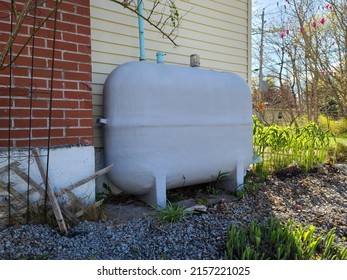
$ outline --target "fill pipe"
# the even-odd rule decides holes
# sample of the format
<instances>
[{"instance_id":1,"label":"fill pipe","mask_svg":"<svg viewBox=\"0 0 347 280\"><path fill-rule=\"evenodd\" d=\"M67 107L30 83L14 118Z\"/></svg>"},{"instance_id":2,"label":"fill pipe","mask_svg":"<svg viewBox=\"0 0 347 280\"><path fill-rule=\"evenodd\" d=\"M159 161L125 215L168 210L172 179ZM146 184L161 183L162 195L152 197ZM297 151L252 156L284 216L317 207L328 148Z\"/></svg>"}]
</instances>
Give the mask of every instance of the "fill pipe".
<instances>
[{"instance_id":1,"label":"fill pipe","mask_svg":"<svg viewBox=\"0 0 347 280\"><path fill-rule=\"evenodd\" d=\"M139 15L138 16L139 37L140 55L140 56L139 60L142 61L146 60L145 50L144 37L144 21L142 15L143 17L143 0L137 0L138 10Z\"/></svg>"}]
</instances>

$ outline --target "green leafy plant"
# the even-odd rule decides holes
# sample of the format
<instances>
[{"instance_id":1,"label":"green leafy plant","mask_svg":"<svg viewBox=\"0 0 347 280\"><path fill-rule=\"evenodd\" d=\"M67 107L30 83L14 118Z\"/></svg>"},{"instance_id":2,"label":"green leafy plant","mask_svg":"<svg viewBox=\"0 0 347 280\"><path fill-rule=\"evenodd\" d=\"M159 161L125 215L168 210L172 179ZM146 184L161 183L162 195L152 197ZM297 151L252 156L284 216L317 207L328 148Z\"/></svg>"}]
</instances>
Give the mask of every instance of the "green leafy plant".
<instances>
[{"instance_id":1,"label":"green leafy plant","mask_svg":"<svg viewBox=\"0 0 347 280\"><path fill-rule=\"evenodd\" d=\"M159 208L158 211L159 211L158 220L159 223L174 223L179 221L184 218L184 216L187 212L184 207L181 206L177 204L172 204L172 203L168 201L166 207Z\"/></svg>"},{"instance_id":2,"label":"green leafy plant","mask_svg":"<svg viewBox=\"0 0 347 280\"><path fill-rule=\"evenodd\" d=\"M272 172L291 165L295 165L307 171L313 166L324 162L328 156L330 139L328 131L324 131L317 124L312 122L308 123L303 127L279 126L277 125L265 126L253 115L253 140L255 153L262 157L263 161L262 163L257 164L258 172L265 169Z\"/></svg>"},{"instance_id":3,"label":"green leafy plant","mask_svg":"<svg viewBox=\"0 0 347 280\"><path fill-rule=\"evenodd\" d=\"M263 186L265 181L268 176L268 172L265 171L267 170L263 170L262 169L260 173L257 169L253 170L252 169L248 171L246 176L244 180L244 184L243 185L238 187L235 194L239 198L241 198L248 194L252 193L259 189Z\"/></svg>"},{"instance_id":4,"label":"green leafy plant","mask_svg":"<svg viewBox=\"0 0 347 280\"><path fill-rule=\"evenodd\" d=\"M103 199L105 203L111 200L115 195L112 190L107 184L103 183L103 191L97 193L96 196L96 201L102 200Z\"/></svg>"},{"instance_id":5,"label":"green leafy plant","mask_svg":"<svg viewBox=\"0 0 347 280\"><path fill-rule=\"evenodd\" d=\"M296 260L323 259L329 259L343 260L347 259L347 248L344 248L334 243L334 228L324 236L315 234L315 227L311 225L307 227L303 227L299 224L289 220L285 224L272 217L263 223L259 224L253 222L247 227L243 227L239 228L234 225L228 228L228 240L226 245L225 258L230 259L255 260L259 259Z\"/></svg>"}]
</instances>

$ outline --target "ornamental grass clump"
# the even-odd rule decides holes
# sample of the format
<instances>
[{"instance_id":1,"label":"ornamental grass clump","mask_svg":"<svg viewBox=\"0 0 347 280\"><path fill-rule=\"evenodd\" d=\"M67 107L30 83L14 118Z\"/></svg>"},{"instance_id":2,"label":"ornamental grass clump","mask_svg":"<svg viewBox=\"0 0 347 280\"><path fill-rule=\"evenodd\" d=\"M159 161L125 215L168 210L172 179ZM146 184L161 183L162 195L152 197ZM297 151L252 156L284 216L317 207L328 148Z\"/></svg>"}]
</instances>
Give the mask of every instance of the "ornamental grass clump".
<instances>
[{"instance_id":1,"label":"ornamental grass clump","mask_svg":"<svg viewBox=\"0 0 347 280\"><path fill-rule=\"evenodd\" d=\"M159 210L158 221L160 223L174 223L184 219L185 214L186 214L189 212L185 210L185 208L177 204L172 204L172 203L168 201L166 207L161 208L157 209Z\"/></svg>"},{"instance_id":2,"label":"ornamental grass clump","mask_svg":"<svg viewBox=\"0 0 347 280\"><path fill-rule=\"evenodd\" d=\"M315 227L312 225L304 228L299 224L297 224L290 220L286 223L282 223L277 219L271 217L266 222L259 224L253 222L246 228L239 228L234 225L228 228L228 237L225 254L225 259L232 260L308 260L316 259L335 260L347 260L347 249L337 245L334 241L335 237L334 232L335 229L330 230L326 235L319 235L315 234Z\"/></svg>"},{"instance_id":3,"label":"ornamental grass clump","mask_svg":"<svg viewBox=\"0 0 347 280\"><path fill-rule=\"evenodd\" d=\"M271 171L275 171L292 165L296 165L301 168L307 171L313 166L324 162L327 158L329 150L329 145L330 141L329 134L321 129L317 124L312 122L308 123L303 127L277 126L279 125L264 126L254 115L253 134L254 151L263 158L263 162L259 164L261 168Z\"/></svg>"}]
</instances>

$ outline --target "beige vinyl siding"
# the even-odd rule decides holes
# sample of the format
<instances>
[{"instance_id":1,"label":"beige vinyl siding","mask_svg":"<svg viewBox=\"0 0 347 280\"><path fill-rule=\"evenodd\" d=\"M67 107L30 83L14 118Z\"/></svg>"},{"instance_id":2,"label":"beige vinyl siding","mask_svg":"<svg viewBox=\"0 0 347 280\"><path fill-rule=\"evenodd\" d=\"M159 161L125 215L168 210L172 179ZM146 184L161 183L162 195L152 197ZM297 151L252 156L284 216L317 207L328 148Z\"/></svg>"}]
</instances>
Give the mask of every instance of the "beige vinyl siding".
<instances>
[{"instance_id":1,"label":"beige vinyl siding","mask_svg":"<svg viewBox=\"0 0 347 280\"><path fill-rule=\"evenodd\" d=\"M200 55L201 67L218 71L235 72L250 82L250 22L251 0L195 0L185 1L181 0L177 2L180 13L185 14L176 42L180 46L175 48L170 41L162 38L161 34L148 24L145 24L145 44L147 61L155 62L157 50L166 52L165 63L189 66L190 55L195 53ZM94 121L102 115L103 96L102 98L103 84L108 74L119 65L126 62L139 60L139 45L137 21L137 17L119 5L110 1L91 0L92 73L93 89L93 105ZM96 125L94 129L95 147L102 147L102 135L100 127ZM150 6L150 0L145 0L144 4Z\"/></svg>"}]
</instances>

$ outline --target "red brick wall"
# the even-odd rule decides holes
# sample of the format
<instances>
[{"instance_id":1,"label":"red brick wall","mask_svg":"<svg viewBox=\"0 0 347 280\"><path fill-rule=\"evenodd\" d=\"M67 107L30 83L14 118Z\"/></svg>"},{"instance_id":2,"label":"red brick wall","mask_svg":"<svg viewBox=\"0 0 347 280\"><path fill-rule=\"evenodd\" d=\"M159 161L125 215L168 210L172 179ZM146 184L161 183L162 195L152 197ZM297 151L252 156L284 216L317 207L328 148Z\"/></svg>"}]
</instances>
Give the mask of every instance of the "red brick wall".
<instances>
[{"instance_id":1,"label":"red brick wall","mask_svg":"<svg viewBox=\"0 0 347 280\"><path fill-rule=\"evenodd\" d=\"M0 148L8 147L9 143L13 147L27 147L29 138L32 146L48 146L48 129L50 124L51 146L76 145L92 145L92 103L91 80L91 62L89 0L82 0L76 1L64 0L59 9L57 25L54 75L52 97L52 103L50 103L51 93L51 78L54 17L47 21L41 30L36 34L34 54L33 83L31 81L32 49L32 40L12 66L12 81L10 81L10 69L0 70ZM10 1L0 0L0 51L2 51L10 33ZM29 36L33 23L33 12L31 12L21 29L13 47L13 53L16 54ZM56 1L49 1L37 9L37 23L42 22L44 16L51 11ZM52 109L50 119L50 104ZM32 120L30 129L30 114ZM16 8L20 11L21 5ZM31 94L31 84L33 89ZM17 2L26 2L22 0ZM12 89L10 93L10 84Z\"/></svg>"}]
</instances>

